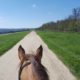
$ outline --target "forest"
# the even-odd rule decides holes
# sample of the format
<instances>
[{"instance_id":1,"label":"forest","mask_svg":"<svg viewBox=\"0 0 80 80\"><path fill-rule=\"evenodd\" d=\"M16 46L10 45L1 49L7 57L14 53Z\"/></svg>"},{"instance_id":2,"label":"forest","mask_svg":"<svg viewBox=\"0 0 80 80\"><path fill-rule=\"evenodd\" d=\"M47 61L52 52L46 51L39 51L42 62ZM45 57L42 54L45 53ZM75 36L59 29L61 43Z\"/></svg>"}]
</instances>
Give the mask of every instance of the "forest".
<instances>
[{"instance_id":1,"label":"forest","mask_svg":"<svg viewBox=\"0 0 80 80\"><path fill-rule=\"evenodd\" d=\"M48 30L57 31L70 32L80 32L80 7L72 9L72 13L69 15L68 16L68 17L62 20L58 20L55 22L53 21L46 23L39 27L40 30Z\"/></svg>"}]
</instances>

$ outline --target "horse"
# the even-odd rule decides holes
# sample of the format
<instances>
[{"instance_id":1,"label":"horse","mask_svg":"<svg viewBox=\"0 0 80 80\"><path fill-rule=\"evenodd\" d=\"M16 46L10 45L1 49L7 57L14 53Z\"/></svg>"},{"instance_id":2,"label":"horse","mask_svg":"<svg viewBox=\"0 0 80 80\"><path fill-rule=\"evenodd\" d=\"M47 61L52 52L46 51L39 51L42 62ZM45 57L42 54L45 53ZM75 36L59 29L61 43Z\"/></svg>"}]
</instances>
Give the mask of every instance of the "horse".
<instances>
[{"instance_id":1,"label":"horse","mask_svg":"<svg viewBox=\"0 0 80 80\"><path fill-rule=\"evenodd\" d=\"M35 54L29 54L25 53L25 51L21 45L18 47L18 56L20 60L20 65L19 69L18 80L49 80L49 75L48 77L47 69L42 65L41 61L43 52L43 48L41 44L40 47L37 49Z\"/></svg>"}]
</instances>

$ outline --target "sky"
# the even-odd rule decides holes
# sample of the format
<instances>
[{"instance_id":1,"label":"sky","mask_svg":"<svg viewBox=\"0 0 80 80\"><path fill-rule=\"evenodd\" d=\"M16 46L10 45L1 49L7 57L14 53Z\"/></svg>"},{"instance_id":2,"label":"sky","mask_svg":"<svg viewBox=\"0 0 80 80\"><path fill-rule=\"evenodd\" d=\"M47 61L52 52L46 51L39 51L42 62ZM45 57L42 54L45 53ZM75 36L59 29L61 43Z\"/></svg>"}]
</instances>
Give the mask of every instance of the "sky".
<instances>
[{"instance_id":1,"label":"sky","mask_svg":"<svg viewBox=\"0 0 80 80\"><path fill-rule=\"evenodd\" d=\"M43 24L51 21L55 21L59 20L64 19L67 17L68 17L68 15L72 14L72 9L75 8L80 7L80 0L0 0L0 28L35 28L39 27Z\"/></svg>"}]
</instances>

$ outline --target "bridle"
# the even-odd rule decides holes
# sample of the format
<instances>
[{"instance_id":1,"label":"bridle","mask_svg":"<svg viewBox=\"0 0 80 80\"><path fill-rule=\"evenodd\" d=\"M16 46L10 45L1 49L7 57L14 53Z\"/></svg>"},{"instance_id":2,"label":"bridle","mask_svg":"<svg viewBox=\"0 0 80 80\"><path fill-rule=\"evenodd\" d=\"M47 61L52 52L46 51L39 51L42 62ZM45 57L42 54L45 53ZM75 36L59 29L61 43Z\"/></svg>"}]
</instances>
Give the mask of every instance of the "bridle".
<instances>
[{"instance_id":1,"label":"bridle","mask_svg":"<svg viewBox=\"0 0 80 80\"><path fill-rule=\"evenodd\" d=\"M21 80L21 74L23 69L27 66L32 63L30 61L28 61L24 64L24 62L21 65L19 69L19 75L18 75L18 79ZM24 65L23 64L24 64Z\"/></svg>"}]
</instances>

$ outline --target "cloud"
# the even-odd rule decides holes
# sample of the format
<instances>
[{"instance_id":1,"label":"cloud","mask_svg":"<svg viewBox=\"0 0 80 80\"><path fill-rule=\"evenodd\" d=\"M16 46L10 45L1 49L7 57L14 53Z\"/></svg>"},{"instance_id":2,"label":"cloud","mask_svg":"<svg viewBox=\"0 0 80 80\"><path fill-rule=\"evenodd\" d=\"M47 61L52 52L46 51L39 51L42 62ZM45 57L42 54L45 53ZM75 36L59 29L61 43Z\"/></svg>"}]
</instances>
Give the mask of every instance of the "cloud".
<instances>
[{"instance_id":1,"label":"cloud","mask_svg":"<svg viewBox=\"0 0 80 80\"><path fill-rule=\"evenodd\" d=\"M7 20L3 17L0 16L0 24L3 23L5 23Z\"/></svg>"},{"instance_id":2,"label":"cloud","mask_svg":"<svg viewBox=\"0 0 80 80\"><path fill-rule=\"evenodd\" d=\"M49 15L50 15L54 14L51 12L46 13Z\"/></svg>"},{"instance_id":3,"label":"cloud","mask_svg":"<svg viewBox=\"0 0 80 80\"><path fill-rule=\"evenodd\" d=\"M0 15L0 19L3 19L2 15L1 17Z\"/></svg>"},{"instance_id":4,"label":"cloud","mask_svg":"<svg viewBox=\"0 0 80 80\"><path fill-rule=\"evenodd\" d=\"M38 6L35 4L33 4L32 7L35 8Z\"/></svg>"}]
</instances>

